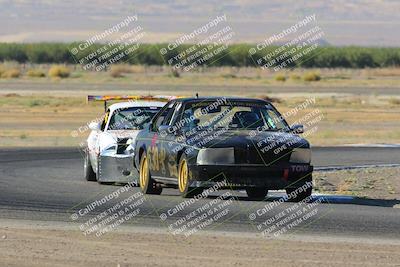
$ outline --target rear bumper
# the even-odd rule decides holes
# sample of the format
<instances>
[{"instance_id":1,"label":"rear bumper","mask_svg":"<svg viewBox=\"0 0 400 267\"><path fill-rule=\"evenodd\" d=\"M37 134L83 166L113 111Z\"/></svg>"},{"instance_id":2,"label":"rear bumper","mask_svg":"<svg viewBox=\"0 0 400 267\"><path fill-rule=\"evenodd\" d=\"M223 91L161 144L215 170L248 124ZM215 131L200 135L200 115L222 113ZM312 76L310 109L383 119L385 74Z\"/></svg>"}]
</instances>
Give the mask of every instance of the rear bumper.
<instances>
[{"instance_id":1,"label":"rear bumper","mask_svg":"<svg viewBox=\"0 0 400 267\"><path fill-rule=\"evenodd\" d=\"M98 182L119 182L124 183L133 182L137 182L139 176L138 171L134 168L133 163L133 155L127 155L107 156L103 155L99 157L98 164L99 169Z\"/></svg>"},{"instance_id":2,"label":"rear bumper","mask_svg":"<svg viewBox=\"0 0 400 267\"><path fill-rule=\"evenodd\" d=\"M288 188L296 188L308 181L312 181L312 176L313 166L308 164L288 164L284 165L267 166L263 165L193 165L189 167L192 173L191 178L191 186L196 187L209 187L218 182L226 182L228 188L262 187L264 187L274 190Z\"/></svg>"}]
</instances>

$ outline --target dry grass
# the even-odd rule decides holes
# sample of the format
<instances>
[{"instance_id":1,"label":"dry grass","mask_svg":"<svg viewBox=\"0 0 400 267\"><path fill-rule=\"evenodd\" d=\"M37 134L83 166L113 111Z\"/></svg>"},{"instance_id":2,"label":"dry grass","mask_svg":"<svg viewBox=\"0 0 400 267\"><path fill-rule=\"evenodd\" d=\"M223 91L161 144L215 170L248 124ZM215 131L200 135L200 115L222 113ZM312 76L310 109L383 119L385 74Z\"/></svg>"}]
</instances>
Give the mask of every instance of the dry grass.
<instances>
[{"instance_id":1,"label":"dry grass","mask_svg":"<svg viewBox=\"0 0 400 267\"><path fill-rule=\"evenodd\" d=\"M80 132L79 128L86 125L90 121L102 115L103 110L102 103L92 103L87 105L84 97L55 97L34 95L30 96L20 96L13 94L0 96L0 112L7 115L0 117L0 126L2 130L0 134L1 146L39 146L46 145L69 146L77 146L87 137L88 131ZM315 105L299 112L295 115L286 119L292 124L315 109L319 109L324 116L322 121L317 122L318 130L306 137L314 145L328 145L352 143L400 143L400 125L397 120L400 113L400 106L391 106L386 99L375 103L371 100L357 97L353 98L332 98L317 98ZM284 97L279 98L262 95L258 97L274 102L278 109L283 113L293 108L304 101L304 98L293 98L289 99ZM72 131L78 131L79 135L75 138L70 135ZM348 104L353 101L353 105Z\"/></svg>"},{"instance_id":2,"label":"dry grass","mask_svg":"<svg viewBox=\"0 0 400 267\"><path fill-rule=\"evenodd\" d=\"M363 143L400 143L400 124L398 121L398 114L400 114L400 106L394 106L388 103L387 98L379 99L372 96L370 97L332 97L316 98L315 104L310 106L306 109L301 110L293 116L286 118L289 123L293 124L300 119L304 118L313 111L319 110L323 117L321 121L309 126L307 124L308 120L305 121L305 129L317 126L317 130L307 137L313 145L327 145L340 144ZM304 102L305 98L281 98L282 102L275 104L282 113L289 111Z\"/></svg>"},{"instance_id":3,"label":"dry grass","mask_svg":"<svg viewBox=\"0 0 400 267\"><path fill-rule=\"evenodd\" d=\"M179 71L173 68L172 68L170 73L169 76L175 78L180 78L180 76L181 76ZM224 78L226 78L225 76Z\"/></svg>"},{"instance_id":4,"label":"dry grass","mask_svg":"<svg viewBox=\"0 0 400 267\"><path fill-rule=\"evenodd\" d=\"M400 105L400 99L396 98L391 98L387 101L392 105Z\"/></svg>"},{"instance_id":5,"label":"dry grass","mask_svg":"<svg viewBox=\"0 0 400 267\"><path fill-rule=\"evenodd\" d=\"M71 72L69 68L65 66L60 65L57 65L53 66L49 69L48 74L50 77L57 78L66 78L70 76Z\"/></svg>"},{"instance_id":6,"label":"dry grass","mask_svg":"<svg viewBox=\"0 0 400 267\"><path fill-rule=\"evenodd\" d=\"M130 73L134 73L135 71L133 70L135 70L131 65L125 64L118 64L116 65L112 65L110 69L110 73L111 77L116 78L124 77L124 74Z\"/></svg>"},{"instance_id":7,"label":"dry grass","mask_svg":"<svg viewBox=\"0 0 400 267\"><path fill-rule=\"evenodd\" d=\"M286 80L286 76L282 74L279 74L275 76L275 80L281 82L285 82Z\"/></svg>"},{"instance_id":8,"label":"dry grass","mask_svg":"<svg viewBox=\"0 0 400 267\"><path fill-rule=\"evenodd\" d=\"M301 76L297 74L293 74L290 76L290 80L291 79L295 81L297 81L301 80Z\"/></svg>"},{"instance_id":9,"label":"dry grass","mask_svg":"<svg viewBox=\"0 0 400 267\"><path fill-rule=\"evenodd\" d=\"M32 77L37 78L44 77L46 76L44 72L42 70L36 69L31 69L27 71L26 74L28 77Z\"/></svg>"},{"instance_id":10,"label":"dry grass","mask_svg":"<svg viewBox=\"0 0 400 267\"><path fill-rule=\"evenodd\" d=\"M7 78L5 79L14 78L19 78L21 74L20 70L15 68L11 68L13 69L8 69L1 72L1 78Z\"/></svg>"},{"instance_id":11,"label":"dry grass","mask_svg":"<svg viewBox=\"0 0 400 267\"><path fill-rule=\"evenodd\" d=\"M268 101L272 103L282 103L282 99L276 97L264 96L258 96L258 98Z\"/></svg>"},{"instance_id":12,"label":"dry grass","mask_svg":"<svg viewBox=\"0 0 400 267\"><path fill-rule=\"evenodd\" d=\"M245 89L254 86L264 86L268 84L279 87L294 86L301 92L304 87L315 86L321 87L333 85L339 87L358 86L389 86L400 87L400 77L396 76L366 80L363 75L371 75L370 70L326 69L299 69L284 71L280 74L290 78L283 82L275 80L275 72L263 71L259 68L239 68L221 67L199 68L190 73L184 72L180 73L179 79L172 77L169 66L144 66L114 65L118 72L130 74L121 79L115 79L101 72L82 72L78 66L71 74L72 78L78 73L82 76L61 81L67 87L72 83L93 83L101 85L106 83L121 84L171 85L171 92L181 95L187 95L184 91L173 91L173 85L199 85L199 87L218 85L220 89L215 89L215 94L229 95L233 93L225 89L232 85L243 85ZM86 105L84 97L55 97L35 95L21 97L15 94L0 95L0 112L7 115L0 117L1 141L0 146L7 146L76 145L86 138L87 132L81 134L76 138L71 137L70 132L77 129L102 113L102 103ZM324 116L323 120L318 123L318 131L307 137L313 145L327 145L353 143L400 143L400 127L398 114L400 114L400 99L394 97L390 98L371 95L363 97L359 96L346 97L338 96L317 98L314 106L300 112L295 116L288 118L289 123L294 123L297 119L316 108L320 109ZM271 96L269 92L258 91L258 97L264 98L274 103L282 113L305 101L305 97L298 98L282 96L277 97ZM313 85L298 78L310 72L320 74L324 79ZM30 84L38 81L32 77L27 76L19 79L23 83ZM397 69L375 70L379 74L385 73L393 75L397 73ZM11 64L0 66L0 72L20 66ZM48 70L45 66L34 65L29 65L28 69ZM255 91L243 90L243 96L257 96ZM54 79L45 80L53 84ZM68 66L69 70L73 70L73 66ZM350 77L345 79L337 77ZM54 132L49 131L50 127Z\"/></svg>"},{"instance_id":13,"label":"dry grass","mask_svg":"<svg viewBox=\"0 0 400 267\"><path fill-rule=\"evenodd\" d=\"M171 66L147 66L137 65L117 64L112 66L105 76L104 72L88 71L84 71L81 66L77 65L61 66L69 69L71 79L66 79L61 82L66 83L77 83L75 82L103 84L106 83L143 84L144 83L152 85L160 84L167 85L187 85L185 84L204 86L220 85L257 86L263 86L267 84L281 86L291 86L295 85L299 87L306 87L310 86L310 82L304 81L302 78L309 73L314 73L312 80L318 80L318 76L322 79L314 85L325 87L333 86L338 87L349 87L358 86L373 87L377 86L382 87L395 87L400 86L400 76L397 68L377 69L302 69L284 70L279 73L285 76L286 82L281 82L282 78L275 79L277 73L273 71L265 70L255 67L245 67L241 68L233 67L199 67L187 72L171 73ZM43 70L44 74L49 71L49 67L45 65L32 64L22 65L15 63L0 64L0 73L8 69L13 68L21 69L23 74L25 68ZM62 75L58 70L51 82L59 82ZM37 77L31 77L28 73L20 78L35 81ZM123 79L116 79L113 77L123 77ZM179 79L175 78L179 75Z\"/></svg>"},{"instance_id":14,"label":"dry grass","mask_svg":"<svg viewBox=\"0 0 400 267\"><path fill-rule=\"evenodd\" d=\"M145 66L141 65L130 65L131 73L145 73L147 70Z\"/></svg>"},{"instance_id":15,"label":"dry grass","mask_svg":"<svg viewBox=\"0 0 400 267\"><path fill-rule=\"evenodd\" d=\"M320 74L313 72L309 72L305 74L304 73L303 80L307 82L317 81L321 80L321 78Z\"/></svg>"},{"instance_id":16,"label":"dry grass","mask_svg":"<svg viewBox=\"0 0 400 267\"><path fill-rule=\"evenodd\" d=\"M0 65L0 78L2 75L6 70L6 68L4 66Z\"/></svg>"},{"instance_id":17,"label":"dry grass","mask_svg":"<svg viewBox=\"0 0 400 267\"><path fill-rule=\"evenodd\" d=\"M375 199L387 199L385 200L395 199L400 200L400 185L397 180L400 174L400 168L369 168L367 169L344 170L331 172L315 172L313 175L315 185L314 190L323 193L346 195L350 195Z\"/></svg>"},{"instance_id":18,"label":"dry grass","mask_svg":"<svg viewBox=\"0 0 400 267\"><path fill-rule=\"evenodd\" d=\"M40 96L36 95L32 96L18 96L11 94L0 98L0 112L8 116L0 116L0 127L2 130L0 134L0 146L78 146L87 137L88 133L84 127L79 130L79 127L85 126L87 122L102 114L103 109L101 103L92 103L88 106L83 97L58 97ZM78 131L78 137L73 137L71 131Z\"/></svg>"},{"instance_id":19,"label":"dry grass","mask_svg":"<svg viewBox=\"0 0 400 267\"><path fill-rule=\"evenodd\" d=\"M369 77L374 77L372 76L381 77L389 77L400 76L400 68L378 68L376 69L365 69L361 71L361 75Z\"/></svg>"}]
</instances>

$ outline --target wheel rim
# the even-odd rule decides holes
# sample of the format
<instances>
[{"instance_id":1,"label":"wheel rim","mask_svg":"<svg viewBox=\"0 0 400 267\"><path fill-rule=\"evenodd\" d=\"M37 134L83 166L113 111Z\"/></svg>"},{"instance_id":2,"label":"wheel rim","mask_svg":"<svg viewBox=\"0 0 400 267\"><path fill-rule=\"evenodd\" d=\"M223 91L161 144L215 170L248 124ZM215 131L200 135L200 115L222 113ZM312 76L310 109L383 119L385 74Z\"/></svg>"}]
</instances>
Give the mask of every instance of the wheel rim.
<instances>
[{"instance_id":1,"label":"wheel rim","mask_svg":"<svg viewBox=\"0 0 400 267\"><path fill-rule=\"evenodd\" d=\"M187 163L185 159L184 158L181 162L179 172L178 180L179 188L180 192L184 192L186 188L188 181L188 168Z\"/></svg>"},{"instance_id":2,"label":"wheel rim","mask_svg":"<svg viewBox=\"0 0 400 267\"><path fill-rule=\"evenodd\" d=\"M140 188L143 189L144 189L146 184L147 184L149 174L148 169L147 157L146 159L145 155L141 163L140 170Z\"/></svg>"}]
</instances>

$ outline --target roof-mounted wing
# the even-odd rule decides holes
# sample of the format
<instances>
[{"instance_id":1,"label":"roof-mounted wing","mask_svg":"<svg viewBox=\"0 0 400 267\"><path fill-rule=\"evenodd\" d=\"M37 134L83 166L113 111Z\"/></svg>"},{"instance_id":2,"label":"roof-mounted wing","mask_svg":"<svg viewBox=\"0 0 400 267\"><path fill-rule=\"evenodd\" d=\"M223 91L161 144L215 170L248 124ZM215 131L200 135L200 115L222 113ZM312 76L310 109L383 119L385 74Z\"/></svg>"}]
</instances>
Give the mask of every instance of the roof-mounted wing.
<instances>
[{"instance_id":1,"label":"roof-mounted wing","mask_svg":"<svg viewBox=\"0 0 400 267\"><path fill-rule=\"evenodd\" d=\"M96 95L88 95L87 98L87 103L91 102L92 101L104 101L104 106L105 112L107 109L107 101L120 101L124 100L135 101L162 101L167 102L174 99L178 98L180 97L174 96L154 95L155 96L149 95L144 96L136 95L102 95L104 96Z\"/></svg>"}]
</instances>

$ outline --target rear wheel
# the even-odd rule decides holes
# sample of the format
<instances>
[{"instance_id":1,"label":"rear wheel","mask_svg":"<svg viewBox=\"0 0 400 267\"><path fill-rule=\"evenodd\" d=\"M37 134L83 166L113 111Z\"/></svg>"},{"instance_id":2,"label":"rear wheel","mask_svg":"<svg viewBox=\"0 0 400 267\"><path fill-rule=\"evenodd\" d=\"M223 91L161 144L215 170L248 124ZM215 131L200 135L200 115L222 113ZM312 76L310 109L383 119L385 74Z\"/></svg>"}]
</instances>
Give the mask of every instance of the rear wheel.
<instances>
[{"instance_id":1,"label":"rear wheel","mask_svg":"<svg viewBox=\"0 0 400 267\"><path fill-rule=\"evenodd\" d=\"M248 194L248 199L255 200L264 200L268 193L268 189L266 188L252 187L248 187L250 188L246 188L247 196Z\"/></svg>"},{"instance_id":2,"label":"rear wheel","mask_svg":"<svg viewBox=\"0 0 400 267\"><path fill-rule=\"evenodd\" d=\"M95 172L94 172L92 167L91 164L90 160L89 155L88 153L85 153L84 164L84 176L87 181L97 181L97 176Z\"/></svg>"},{"instance_id":3,"label":"rear wheel","mask_svg":"<svg viewBox=\"0 0 400 267\"><path fill-rule=\"evenodd\" d=\"M151 177L149 165L149 161L146 155L147 154L143 154L140 161L139 176L139 182L141 191L146 194L155 194L160 195L162 191L162 187L158 186L157 185L157 184Z\"/></svg>"},{"instance_id":4,"label":"rear wheel","mask_svg":"<svg viewBox=\"0 0 400 267\"><path fill-rule=\"evenodd\" d=\"M197 188L189 187L190 182L189 181L189 169L186 157L185 155L182 155L179 162L178 169L178 188L182 197L186 198L190 198L202 193L203 189L201 188Z\"/></svg>"}]
</instances>

